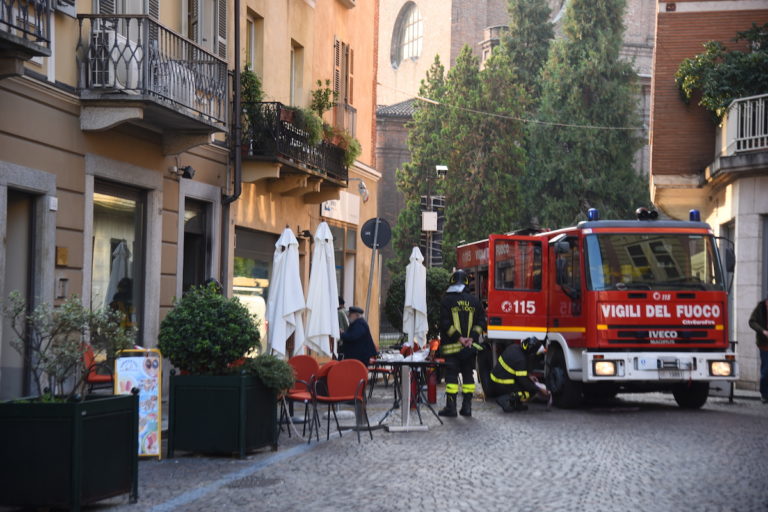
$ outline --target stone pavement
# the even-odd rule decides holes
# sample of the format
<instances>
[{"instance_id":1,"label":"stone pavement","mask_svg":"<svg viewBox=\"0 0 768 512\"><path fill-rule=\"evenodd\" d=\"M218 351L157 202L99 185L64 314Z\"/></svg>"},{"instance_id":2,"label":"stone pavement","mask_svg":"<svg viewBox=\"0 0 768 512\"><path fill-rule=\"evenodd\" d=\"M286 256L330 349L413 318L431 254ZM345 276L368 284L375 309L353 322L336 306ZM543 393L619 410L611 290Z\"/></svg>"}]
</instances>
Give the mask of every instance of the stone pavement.
<instances>
[{"instance_id":1,"label":"stone pavement","mask_svg":"<svg viewBox=\"0 0 768 512\"><path fill-rule=\"evenodd\" d=\"M546 510L551 511L768 511L768 406L740 392L733 404L722 398L711 398L701 411L679 410L670 394L622 395L619 400L572 410L547 410L543 404L532 404L528 412L504 414L494 402L474 401L473 418L446 419L442 427L428 411L423 411L429 432L392 433L375 429L373 441L365 434L359 444L354 431L308 444L281 434L279 451L263 450L242 459L183 455L171 460L143 460L140 464L140 500L133 506L123 497L102 502L90 510L125 512L265 510L392 511ZM391 390L378 387L368 409L372 420L380 418L391 404ZM391 420L399 425L399 412Z\"/></svg>"}]
</instances>

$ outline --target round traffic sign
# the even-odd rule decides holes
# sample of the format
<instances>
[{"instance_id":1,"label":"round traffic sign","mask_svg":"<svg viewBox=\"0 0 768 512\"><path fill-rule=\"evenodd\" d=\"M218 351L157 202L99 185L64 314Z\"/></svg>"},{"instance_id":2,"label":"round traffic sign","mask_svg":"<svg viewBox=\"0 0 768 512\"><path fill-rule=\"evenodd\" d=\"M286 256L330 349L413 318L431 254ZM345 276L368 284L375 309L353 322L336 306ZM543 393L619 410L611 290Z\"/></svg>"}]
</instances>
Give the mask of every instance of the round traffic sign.
<instances>
[{"instance_id":1,"label":"round traffic sign","mask_svg":"<svg viewBox=\"0 0 768 512\"><path fill-rule=\"evenodd\" d=\"M374 249L379 249L387 245L391 238L391 229L387 221L382 218L372 218L365 222L362 227L360 235L363 242L367 247ZM374 247L374 236L376 236L376 247ZM375 230L378 223L378 231Z\"/></svg>"}]
</instances>

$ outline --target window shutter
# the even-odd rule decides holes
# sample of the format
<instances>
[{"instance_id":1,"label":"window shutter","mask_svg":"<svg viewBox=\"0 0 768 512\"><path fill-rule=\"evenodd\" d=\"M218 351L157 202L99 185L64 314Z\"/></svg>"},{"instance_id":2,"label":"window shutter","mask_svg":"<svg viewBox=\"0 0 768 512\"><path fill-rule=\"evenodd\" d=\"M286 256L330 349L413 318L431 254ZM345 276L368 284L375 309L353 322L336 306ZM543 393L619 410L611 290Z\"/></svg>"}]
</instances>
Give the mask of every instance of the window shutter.
<instances>
[{"instance_id":1,"label":"window shutter","mask_svg":"<svg viewBox=\"0 0 768 512\"><path fill-rule=\"evenodd\" d=\"M353 95L354 73L354 51L348 46L349 51L348 52L348 82L346 90L347 92L347 104L352 105L354 104Z\"/></svg>"},{"instance_id":2,"label":"window shutter","mask_svg":"<svg viewBox=\"0 0 768 512\"><path fill-rule=\"evenodd\" d=\"M227 56L227 7L227 0L218 0L217 6L218 10L217 44L218 56L226 60Z\"/></svg>"},{"instance_id":3,"label":"window shutter","mask_svg":"<svg viewBox=\"0 0 768 512\"><path fill-rule=\"evenodd\" d=\"M333 89L338 95L337 101L341 101L341 83L342 75L341 71L342 59L342 43L338 40L334 40L334 64L333 85Z\"/></svg>"},{"instance_id":4,"label":"window shutter","mask_svg":"<svg viewBox=\"0 0 768 512\"><path fill-rule=\"evenodd\" d=\"M98 0L98 14L115 14L115 0Z\"/></svg>"},{"instance_id":5,"label":"window shutter","mask_svg":"<svg viewBox=\"0 0 768 512\"><path fill-rule=\"evenodd\" d=\"M149 12L148 13L151 18L156 21L159 20L159 0L149 0L148 5Z\"/></svg>"},{"instance_id":6,"label":"window shutter","mask_svg":"<svg viewBox=\"0 0 768 512\"><path fill-rule=\"evenodd\" d=\"M200 43L199 26L199 22L200 2L203 0L189 0L188 5L188 32L187 37L198 44Z\"/></svg>"}]
</instances>

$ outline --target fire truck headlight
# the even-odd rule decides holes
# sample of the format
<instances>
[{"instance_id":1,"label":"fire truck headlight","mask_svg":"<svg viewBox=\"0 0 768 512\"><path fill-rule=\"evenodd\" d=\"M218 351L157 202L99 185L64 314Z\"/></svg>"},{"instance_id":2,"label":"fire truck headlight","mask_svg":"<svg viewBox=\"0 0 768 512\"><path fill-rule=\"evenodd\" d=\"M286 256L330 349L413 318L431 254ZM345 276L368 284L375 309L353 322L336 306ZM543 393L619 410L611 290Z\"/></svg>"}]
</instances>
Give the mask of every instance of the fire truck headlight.
<instances>
[{"instance_id":1,"label":"fire truck headlight","mask_svg":"<svg viewBox=\"0 0 768 512\"><path fill-rule=\"evenodd\" d=\"M712 376L725 377L733 375L733 366L731 361L710 361L709 364L710 375Z\"/></svg>"},{"instance_id":2,"label":"fire truck headlight","mask_svg":"<svg viewBox=\"0 0 768 512\"><path fill-rule=\"evenodd\" d=\"M615 376L617 372L617 367L615 361L598 360L593 362L593 371L594 375L599 376Z\"/></svg>"}]
</instances>

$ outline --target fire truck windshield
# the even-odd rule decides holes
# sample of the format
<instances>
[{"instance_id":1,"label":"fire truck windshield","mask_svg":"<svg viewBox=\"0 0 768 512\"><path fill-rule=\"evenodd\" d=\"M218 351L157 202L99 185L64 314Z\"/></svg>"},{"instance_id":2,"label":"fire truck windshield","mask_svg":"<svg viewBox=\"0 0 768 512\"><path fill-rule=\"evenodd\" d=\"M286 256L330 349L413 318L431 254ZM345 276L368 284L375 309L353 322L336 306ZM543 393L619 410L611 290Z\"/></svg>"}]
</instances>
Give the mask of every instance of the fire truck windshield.
<instances>
[{"instance_id":1,"label":"fire truck windshield","mask_svg":"<svg viewBox=\"0 0 768 512\"><path fill-rule=\"evenodd\" d=\"M606 233L586 235L586 262L589 288L594 291L631 289L666 290L725 290L712 237L703 235L650 233Z\"/></svg>"}]
</instances>

